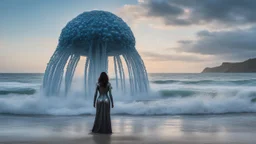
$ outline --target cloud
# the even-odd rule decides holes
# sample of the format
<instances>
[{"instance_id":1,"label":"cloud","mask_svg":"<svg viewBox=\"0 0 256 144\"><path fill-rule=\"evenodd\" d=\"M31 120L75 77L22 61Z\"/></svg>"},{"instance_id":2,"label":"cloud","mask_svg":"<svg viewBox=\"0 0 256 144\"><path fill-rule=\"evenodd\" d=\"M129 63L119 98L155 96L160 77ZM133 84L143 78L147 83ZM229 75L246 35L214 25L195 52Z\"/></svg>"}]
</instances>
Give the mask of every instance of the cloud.
<instances>
[{"instance_id":1,"label":"cloud","mask_svg":"<svg viewBox=\"0 0 256 144\"><path fill-rule=\"evenodd\" d=\"M142 4L143 6L143 7L148 9L147 14L149 16L154 16L156 17L161 16L159 17L166 16L177 16L183 14L184 12L182 8L175 6L171 4L167 1L160 1L162 2L156 1L150 1L147 3Z\"/></svg>"},{"instance_id":2,"label":"cloud","mask_svg":"<svg viewBox=\"0 0 256 144\"><path fill-rule=\"evenodd\" d=\"M191 43L183 43L187 40L179 41L180 47L175 49L184 52L196 53L204 55L212 55L220 57L224 59L245 59L249 58L256 57L256 43L255 39L256 35L256 26L251 28L243 29L237 29L230 31L211 31L213 32L207 31L201 31L197 33L197 40L191 41L189 42Z\"/></svg>"},{"instance_id":3,"label":"cloud","mask_svg":"<svg viewBox=\"0 0 256 144\"><path fill-rule=\"evenodd\" d=\"M207 30L204 30L197 32L197 36L200 37L204 37L211 36L211 33Z\"/></svg>"},{"instance_id":4,"label":"cloud","mask_svg":"<svg viewBox=\"0 0 256 144\"><path fill-rule=\"evenodd\" d=\"M124 6L121 10L121 15L125 18L135 21L143 19L148 19L152 20L157 19L161 19L165 25L176 26L202 25L229 26L236 26L252 24L256 22L256 14L255 16L256 11L255 6L256 8L256 1L252 0L145 0L140 2L136 5L128 5Z\"/></svg>"},{"instance_id":5,"label":"cloud","mask_svg":"<svg viewBox=\"0 0 256 144\"><path fill-rule=\"evenodd\" d=\"M181 44L190 44L194 41L188 40L179 40L178 43Z\"/></svg>"},{"instance_id":6,"label":"cloud","mask_svg":"<svg viewBox=\"0 0 256 144\"><path fill-rule=\"evenodd\" d=\"M145 60L158 61L178 61L195 62L201 62L205 60L209 60L213 58L211 56L203 55L192 53L176 53L168 52L164 54L160 53L153 52L147 51L143 51L139 53L143 56L143 57Z\"/></svg>"}]
</instances>

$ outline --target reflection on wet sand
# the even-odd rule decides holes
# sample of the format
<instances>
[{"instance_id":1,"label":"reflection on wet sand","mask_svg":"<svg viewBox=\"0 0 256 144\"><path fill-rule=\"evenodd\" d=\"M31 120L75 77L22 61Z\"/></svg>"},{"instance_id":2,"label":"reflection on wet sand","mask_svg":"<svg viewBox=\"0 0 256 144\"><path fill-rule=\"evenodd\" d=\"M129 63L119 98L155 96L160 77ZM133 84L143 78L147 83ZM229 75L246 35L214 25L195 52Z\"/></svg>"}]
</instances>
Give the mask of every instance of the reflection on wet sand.
<instances>
[{"instance_id":1,"label":"reflection on wet sand","mask_svg":"<svg viewBox=\"0 0 256 144\"><path fill-rule=\"evenodd\" d=\"M110 144L111 142L111 135L109 134L92 134L92 137L95 144Z\"/></svg>"},{"instance_id":2,"label":"reflection on wet sand","mask_svg":"<svg viewBox=\"0 0 256 144\"><path fill-rule=\"evenodd\" d=\"M67 140L80 140L81 143L85 141L98 144L122 143L123 142L129 143L141 141L153 142L154 141L194 142L207 143L229 143L233 142L250 143L256 141L255 135L256 133L256 114L244 114L243 116L239 115L224 115L220 116L216 115L188 116L155 116L151 117L147 116L112 116L112 127L113 133L112 135L90 134L93 123L94 116L61 117L32 117L0 116L0 142L20 140L28 141L43 140L41 141L54 140L58 141L62 139L65 143Z\"/></svg>"}]
</instances>

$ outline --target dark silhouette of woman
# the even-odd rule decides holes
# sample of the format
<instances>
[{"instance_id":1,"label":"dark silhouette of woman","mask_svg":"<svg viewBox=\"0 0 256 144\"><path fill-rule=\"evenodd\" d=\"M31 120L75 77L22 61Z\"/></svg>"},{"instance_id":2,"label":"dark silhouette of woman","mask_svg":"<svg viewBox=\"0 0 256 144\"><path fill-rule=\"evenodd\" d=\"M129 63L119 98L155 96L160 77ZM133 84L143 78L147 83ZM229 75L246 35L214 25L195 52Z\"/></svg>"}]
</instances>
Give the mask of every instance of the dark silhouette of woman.
<instances>
[{"instance_id":1,"label":"dark silhouette of woman","mask_svg":"<svg viewBox=\"0 0 256 144\"><path fill-rule=\"evenodd\" d=\"M98 82L96 86L96 90L94 96L94 101L93 106L95 107L96 104L96 114L94 124L92 131L94 133L99 133L108 134L112 133L111 123L110 112L110 102L113 109L114 105L111 90L112 88L110 83L109 82L108 75L104 72L102 72L98 80ZM97 99L97 97L99 91L99 95ZM109 96L108 94L109 92Z\"/></svg>"}]
</instances>

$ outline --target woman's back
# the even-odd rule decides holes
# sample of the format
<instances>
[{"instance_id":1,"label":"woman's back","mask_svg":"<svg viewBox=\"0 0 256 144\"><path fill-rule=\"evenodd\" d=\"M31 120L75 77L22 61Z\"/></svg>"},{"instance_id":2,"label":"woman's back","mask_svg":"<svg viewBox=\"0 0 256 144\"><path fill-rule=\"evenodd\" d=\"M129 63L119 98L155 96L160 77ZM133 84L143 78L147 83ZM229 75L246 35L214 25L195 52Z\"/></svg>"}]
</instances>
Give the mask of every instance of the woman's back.
<instances>
[{"instance_id":1,"label":"woman's back","mask_svg":"<svg viewBox=\"0 0 256 144\"><path fill-rule=\"evenodd\" d=\"M109 90L109 84L110 86L109 82L106 87L105 85L105 87L100 85L99 83L98 86L98 90L100 95L107 95L107 94Z\"/></svg>"}]
</instances>

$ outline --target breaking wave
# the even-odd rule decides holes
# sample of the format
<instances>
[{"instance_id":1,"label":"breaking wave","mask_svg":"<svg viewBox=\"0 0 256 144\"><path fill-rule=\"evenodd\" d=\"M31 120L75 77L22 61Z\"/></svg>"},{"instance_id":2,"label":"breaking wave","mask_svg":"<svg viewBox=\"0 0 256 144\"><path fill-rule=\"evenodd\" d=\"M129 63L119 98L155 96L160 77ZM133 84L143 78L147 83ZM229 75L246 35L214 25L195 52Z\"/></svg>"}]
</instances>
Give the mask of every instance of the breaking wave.
<instances>
[{"instance_id":1,"label":"breaking wave","mask_svg":"<svg viewBox=\"0 0 256 144\"><path fill-rule=\"evenodd\" d=\"M8 90L0 90L0 95L17 94L20 95L32 95L36 93L36 89L30 88L18 88L20 89Z\"/></svg>"},{"instance_id":2,"label":"breaking wave","mask_svg":"<svg viewBox=\"0 0 256 144\"><path fill-rule=\"evenodd\" d=\"M164 115L187 114L214 114L237 113L247 113L256 112L256 97L255 92L245 91L236 94L236 95L224 93L218 93L214 96L210 95L205 95L198 93L192 94L189 96L183 96L178 93L177 92L177 96L162 98L159 96L159 92L152 92L147 100L141 100L132 98L124 100L120 100L120 97L127 97L125 96L120 96L116 98L114 96L115 104L115 108L111 110L111 113L115 115ZM38 93L28 96L16 96L4 97L0 98L0 114L30 115L91 115L95 114L95 110L92 105L92 99L85 99L85 97L78 93L74 94L74 93L66 97L47 97Z\"/></svg>"},{"instance_id":3,"label":"breaking wave","mask_svg":"<svg viewBox=\"0 0 256 144\"><path fill-rule=\"evenodd\" d=\"M114 115L168 115L187 114L191 115L204 114L214 114L237 113L256 113L256 99L255 80L246 78L242 79L216 79L209 76L212 80L202 79L200 74L199 78L193 76L193 79L186 79L180 76L179 80L168 78L164 80L157 80L151 81L151 90L148 94L132 96L128 94L124 95L114 88L113 89L113 93L115 108L110 111ZM93 107L93 100L92 96L85 96L83 90L83 83L80 78L74 80L72 91L66 96L62 95L58 96L47 97L40 93L40 88L41 82L37 78L35 83L24 81L17 81L16 78L10 82L8 78L8 80L0 82L0 114L21 115L95 115L95 110ZM116 86L113 82L112 86ZM249 75L248 77L253 77Z\"/></svg>"},{"instance_id":4,"label":"breaking wave","mask_svg":"<svg viewBox=\"0 0 256 144\"><path fill-rule=\"evenodd\" d=\"M172 80L158 80L152 81L152 83L159 84L199 84L197 85L207 84L224 85L232 84L239 85L256 85L256 80L252 79L248 79L250 80L235 80L223 81L207 80L200 80L194 81L196 80L188 81Z\"/></svg>"}]
</instances>

